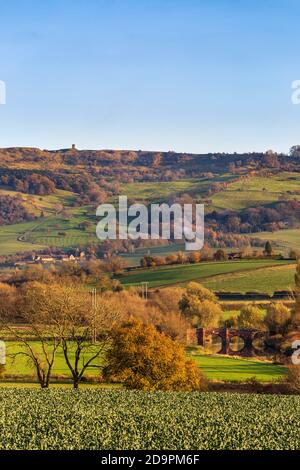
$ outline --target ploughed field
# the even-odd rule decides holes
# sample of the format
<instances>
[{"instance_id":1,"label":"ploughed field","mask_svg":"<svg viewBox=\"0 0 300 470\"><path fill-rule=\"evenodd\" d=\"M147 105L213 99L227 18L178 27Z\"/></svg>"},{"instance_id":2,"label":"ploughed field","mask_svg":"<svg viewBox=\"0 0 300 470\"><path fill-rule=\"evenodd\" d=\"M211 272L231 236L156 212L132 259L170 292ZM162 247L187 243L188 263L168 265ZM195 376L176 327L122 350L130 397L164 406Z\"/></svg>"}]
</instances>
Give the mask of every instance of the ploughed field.
<instances>
[{"instance_id":1,"label":"ploughed field","mask_svg":"<svg viewBox=\"0 0 300 470\"><path fill-rule=\"evenodd\" d=\"M73 391L60 389L50 390L18 389L2 388L0 392L0 420L1 424L0 449L98 449L102 450L133 449L276 449L286 450L300 449L298 426L300 410L300 396L212 393L191 393L161 392L149 393L133 391L105 391L89 390Z\"/></svg>"}]
</instances>

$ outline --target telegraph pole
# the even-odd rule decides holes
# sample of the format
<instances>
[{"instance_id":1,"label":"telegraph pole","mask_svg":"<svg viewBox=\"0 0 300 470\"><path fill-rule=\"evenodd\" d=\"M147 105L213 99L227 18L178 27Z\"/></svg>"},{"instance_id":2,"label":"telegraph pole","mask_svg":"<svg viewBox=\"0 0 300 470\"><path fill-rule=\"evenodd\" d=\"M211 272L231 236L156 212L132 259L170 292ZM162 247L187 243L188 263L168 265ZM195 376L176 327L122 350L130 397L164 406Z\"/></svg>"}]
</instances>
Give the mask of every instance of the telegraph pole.
<instances>
[{"instance_id":1,"label":"telegraph pole","mask_svg":"<svg viewBox=\"0 0 300 470\"><path fill-rule=\"evenodd\" d=\"M95 344L96 342L97 337L96 326L96 321L97 303L97 292L96 288L93 288L91 292L92 302L92 313L93 317L92 334L92 343Z\"/></svg>"},{"instance_id":2,"label":"telegraph pole","mask_svg":"<svg viewBox=\"0 0 300 470\"><path fill-rule=\"evenodd\" d=\"M148 300L148 286L149 282L145 281L146 282L141 282L142 290L142 298L145 298L143 299Z\"/></svg>"}]
</instances>

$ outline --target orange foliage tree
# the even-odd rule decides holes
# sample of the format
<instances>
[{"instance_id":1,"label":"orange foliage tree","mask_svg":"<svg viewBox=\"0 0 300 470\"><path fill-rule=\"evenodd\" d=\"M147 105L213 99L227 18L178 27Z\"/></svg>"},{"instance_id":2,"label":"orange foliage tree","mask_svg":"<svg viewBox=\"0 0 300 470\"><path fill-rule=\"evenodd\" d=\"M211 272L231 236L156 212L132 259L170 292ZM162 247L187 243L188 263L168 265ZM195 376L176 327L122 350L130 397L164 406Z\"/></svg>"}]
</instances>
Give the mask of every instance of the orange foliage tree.
<instances>
[{"instance_id":1,"label":"orange foliage tree","mask_svg":"<svg viewBox=\"0 0 300 470\"><path fill-rule=\"evenodd\" d=\"M107 379L123 382L128 389L137 389L147 391L163 390L190 391L203 389L205 385L205 380L194 361L186 359L185 353L182 346L167 336L161 333L152 325L146 325L136 319L132 319L127 323L115 329L112 340L111 348L106 356L107 364L104 370L104 375Z\"/></svg>"}]
</instances>

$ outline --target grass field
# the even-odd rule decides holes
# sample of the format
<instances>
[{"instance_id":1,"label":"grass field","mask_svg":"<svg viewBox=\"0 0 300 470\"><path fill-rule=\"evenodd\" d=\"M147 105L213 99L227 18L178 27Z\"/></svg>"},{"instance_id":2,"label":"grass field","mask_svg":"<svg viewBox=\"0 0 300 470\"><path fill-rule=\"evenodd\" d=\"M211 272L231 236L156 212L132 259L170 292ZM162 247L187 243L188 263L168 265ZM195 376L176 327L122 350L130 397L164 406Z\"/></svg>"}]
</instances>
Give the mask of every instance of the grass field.
<instances>
[{"instance_id":1,"label":"grass field","mask_svg":"<svg viewBox=\"0 0 300 470\"><path fill-rule=\"evenodd\" d=\"M251 177L243 181L235 182L231 184L224 190L212 196L212 208L218 210L241 210L250 207L261 205L271 204L284 198L295 198L300 199L300 194L291 194L295 191L298 191L300 187L300 174L284 172L281 172L280 175L275 175L271 177Z\"/></svg>"},{"instance_id":2,"label":"grass field","mask_svg":"<svg viewBox=\"0 0 300 470\"><path fill-rule=\"evenodd\" d=\"M278 381L285 375L286 371L285 367L262 361L239 358L228 357L219 355L202 355L200 354L191 356L209 380L231 381L236 382L243 382L250 378L255 377L258 382L267 382Z\"/></svg>"},{"instance_id":3,"label":"grass field","mask_svg":"<svg viewBox=\"0 0 300 470\"><path fill-rule=\"evenodd\" d=\"M22 195L24 205L28 207L29 211L37 216L36 220L28 222L4 226L0 227L0 255L29 251L38 250L48 247L62 247L67 248L81 246L88 244L95 244L99 242L95 233L97 221L90 206L72 207L68 205L74 200L75 194L70 192L57 190L54 195L39 197L40 196ZM79 224L86 221L90 221L90 226L85 229L79 227ZM58 204L63 205L65 213L59 214L56 211ZM44 217L40 217L41 212L44 212ZM6 193L14 193L11 191L6 191Z\"/></svg>"},{"instance_id":4,"label":"grass field","mask_svg":"<svg viewBox=\"0 0 300 470\"><path fill-rule=\"evenodd\" d=\"M282 267L285 266L289 267L292 262L281 260L240 260L242 261L212 262L203 262L195 264L165 266L161 267L146 269L139 269L131 271L119 277L119 279L123 284L128 286L133 285L137 285L145 281L149 282L149 288L158 287L175 284L184 284L190 281L195 280L203 282L213 282L213 277L221 275L230 274L229 280L234 273L241 273L245 271L246 280L248 275L252 271L254 271L254 280L258 272L258 269L263 268L261 273L265 273L265 268L272 266ZM259 283L256 283L256 289L261 291ZM290 268L290 272L295 269L294 265ZM236 287L232 290L237 291ZM284 288L282 284L280 288ZM251 290L247 288L246 290Z\"/></svg>"},{"instance_id":5,"label":"grass field","mask_svg":"<svg viewBox=\"0 0 300 470\"><path fill-rule=\"evenodd\" d=\"M279 379L285 373L285 368L268 362L257 361L246 359L235 358L215 355L204 355L188 352L187 354L194 359L209 380L234 381L244 381L249 378L255 376L258 381L265 382ZM5 375L22 378L22 376L31 377L34 381L34 371L32 365L25 356L19 355L13 360L9 355L25 350L19 343L6 341L7 351L7 362L5 370ZM63 356L62 350L58 349L53 369L53 375L61 377L70 377L70 373ZM95 377L100 375L101 371L99 367L101 364L101 358L92 363L86 374L87 377ZM31 342L31 347L38 353L41 349L41 345L36 342ZM85 360L90 357L87 353Z\"/></svg>"},{"instance_id":6,"label":"grass field","mask_svg":"<svg viewBox=\"0 0 300 470\"><path fill-rule=\"evenodd\" d=\"M192 178L169 182L142 182L122 184L121 187L121 194L126 195L129 199L140 200L145 200L153 202L159 202L171 196L178 195L188 192L199 195L207 193L207 192L213 183L228 181L232 180L235 176L228 174L221 175L218 175L212 178Z\"/></svg>"},{"instance_id":7,"label":"grass field","mask_svg":"<svg viewBox=\"0 0 300 470\"><path fill-rule=\"evenodd\" d=\"M22 223L4 226L0 227L0 255L12 254L17 252L26 251L38 250L44 248L44 245L40 244L21 241L19 238L29 231L33 229L37 226L37 221L36 221Z\"/></svg>"},{"instance_id":8,"label":"grass field","mask_svg":"<svg viewBox=\"0 0 300 470\"><path fill-rule=\"evenodd\" d=\"M50 214L55 214L58 205L61 204L65 207L70 207L71 203L73 203L76 197L74 193L67 191L56 189L53 194L47 195L42 196L29 194L18 192L0 187L0 195L8 195L12 197L17 196L22 199L22 203L30 213L38 217L42 211L47 215Z\"/></svg>"},{"instance_id":9,"label":"grass field","mask_svg":"<svg viewBox=\"0 0 300 470\"><path fill-rule=\"evenodd\" d=\"M295 264L286 265L273 267L264 267L263 269L253 270L249 270L242 272L235 272L230 274L218 275L212 278L203 279L201 284L214 291L220 291L239 292L244 293L250 291L256 291L271 294L277 290L292 290L294 287Z\"/></svg>"},{"instance_id":10,"label":"grass field","mask_svg":"<svg viewBox=\"0 0 300 470\"><path fill-rule=\"evenodd\" d=\"M156 449L164 450L212 449L217 450L260 449L300 449L299 432L300 396L223 393L189 393L163 392L147 393L143 392L83 390L75 392L61 389L40 391L34 390L3 388L0 392L1 407L0 412L1 425L0 450L79 450Z\"/></svg>"},{"instance_id":11,"label":"grass field","mask_svg":"<svg viewBox=\"0 0 300 470\"><path fill-rule=\"evenodd\" d=\"M8 341L6 343L7 363L5 369L5 374L9 375L24 376L34 376L34 370L31 362L29 362L27 357L23 355L18 355L14 360L10 355L25 351L20 342ZM53 375L62 376L70 376L70 371L66 365L62 350L59 348L56 355L53 370ZM93 362L94 363L87 370L87 376L95 377L100 374L99 367L101 360L101 358ZM31 346L38 355L41 350L41 343L32 341ZM88 359L91 355L84 355L81 360L80 365L82 365L83 361Z\"/></svg>"},{"instance_id":12,"label":"grass field","mask_svg":"<svg viewBox=\"0 0 300 470\"><path fill-rule=\"evenodd\" d=\"M254 238L258 238L265 241L269 240L272 244L276 245L276 251L280 251L284 254L288 254L291 249L300 250L300 229L284 229L286 230L281 230L273 232L261 232L250 234L248 235Z\"/></svg>"},{"instance_id":13,"label":"grass field","mask_svg":"<svg viewBox=\"0 0 300 470\"><path fill-rule=\"evenodd\" d=\"M96 236L95 230L96 228L96 220L89 212L89 207L84 207L73 209L68 217L62 215L45 219L43 223L36 229L31 231L26 234L26 241L35 244L42 244L47 246L70 247L75 247L91 243L95 243L99 242ZM86 221L90 221L90 227L83 229L79 227L79 224Z\"/></svg>"}]
</instances>

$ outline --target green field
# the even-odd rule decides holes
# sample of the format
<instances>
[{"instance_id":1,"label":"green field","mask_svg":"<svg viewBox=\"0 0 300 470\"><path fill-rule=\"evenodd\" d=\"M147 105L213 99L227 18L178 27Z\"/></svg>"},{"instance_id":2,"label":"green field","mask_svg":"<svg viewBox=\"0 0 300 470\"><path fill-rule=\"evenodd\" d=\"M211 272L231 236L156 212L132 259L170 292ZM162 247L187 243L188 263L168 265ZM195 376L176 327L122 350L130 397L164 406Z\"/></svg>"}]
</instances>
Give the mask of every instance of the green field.
<instances>
[{"instance_id":1,"label":"green field","mask_svg":"<svg viewBox=\"0 0 300 470\"><path fill-rule=\"evenodd\" d=\"M96 236L96 220L89 212L89 207L83 207L70 210L69 218L62 215L45 219L40 226L26 234L26 241L35 244L42 244L47 246L70 247L74 247L91 243L95 243L99 242ZM91 225L86 229L79 228L79 224L85 221L89 221Z\"/></svg>"},{"instance_id":2,"label":"green field","mask_svg":"<svg viewBox=\"0 0 300 470\"><path fill-rule=\"evenodd\" d=\"M67 248L81 246L88 244L94 244L99 242L96 236L96 222L95 212L90 206L72 207L69 204L74 201L76 194L65 191L56 190L53 195L39 197L41 196L21 195L25 206L28 208L29 212L36 215L36 220L23 223L8 225L0 227L0 255L37 250L47 247L60 247ZM79 227L79 224L86 221L90 221L90 226L85 229ZM61 206L64 208L62 213L58 213L57 209L61 210ZM4 191L7 193L12 193L17 194L12 191ZM44 212L44 217L40 217L41 212Z\"/></svg>"},{"instance_id":3,"label":"green field","mask_svg":"<svg viewBox=\"0 0 300 470\"><path fill-rule=\"evenodd\" d=\"M22 344L14 341L7 341L6 344L7 362L5 368L5 375L12 375L21 377L25 375L34 377L35 374L32 363L28 361L27 357L23 355L19 355L14 359L9 355L26 351ZM56 354L53 370L52 369L53 375L60 376L70 376L70 372L65 362L62 350L59 348ZM99 366L102 359L97 359L87 370L86 375L93 377L101 375L100 374ZM41 343L32 341L31 346L38 355L41 351ZM91 356L87 355L83 355L80 362L81 366L84 360L86 360Z\"/></svg>"},{"instance_id":4,"label":"green field","mask_svg":"<svg viewBox=\"0 0 300 470\"><path fill-rule=\"evenodd\" d=\"M171 196L183 194L183 193L187 192L198 195L202 195L207 193L213 183L223 182L232 180L235 176L228 174L224 174L209 178L193 178L185 179L169 182L147 182L127 183L121 185L121 194L126 195L129 199L138 200L145 200L153 202L159 202L166 199Z\"/></svg>"},{"instance_id":5,"label":"green field","mask_svg":"<svg viewBox=\"0 0 300 470\"><path fill-rule=\"evenodd\" d=\"M191 356L209 380L225 381L240 382L244 382L248 379L255 377L258 382L267 382L278 381L285 375L286 371L285 367L273 364L269 362L265 362L257 360L230 357L218 355L205 355L197 354Z\"/></svg>"},{"instance_id":6,"label":"green field","mask_svg":"<svg viewBox=\"0 0 300 470\"><path fill-rule=\"evenodd\" d=\"M243 293L251 291L261 292L271 294L277 290L291 290L294 288L295 264L280 266L272 267L267 267L257 270L250 270L242 272L237 272L225 275L218 275L212 278L208 278L201 281L204 286L214 291L235 292L239 292Z\"/></svg>"},{"instance_id":7,"label":"green field","mask_svg":"<svg viewBox=\"0 0 300 470\"><path fill-rule=\"evenodd\" d=\"M37 250L44 248L44 245L33 243L25 242L20 240L20 237L23 237L24 234L33 229L37 226L37 221L35 221L22 223L4 226L0 227L0 255L12 254L17 252Z\"/></svg>"},{"instance_id":8,"label":"green field","mask_svg":"<svg viewBox=\"0 0 300 470\"><path fill-rule=\"evenodd\" d=\"M253 176L248 178L248 179L230 184L226 189L212 196L212 207L216 210L239 210L260 205L270 204L286 198L294 199L295 197L300 200L300 194L293 194L293 191L299 191L300 185L300 174L295 173L281 172L280 175L274 175L270 177L263 177Z\"/></svg>"},{"instance_id":9,"label":"green field","mask_svg":"<svg viewBox=\"0 0 300 470\"><path fill-rule=\"evenodd\" d=\"M231 381L244 381L249 378L255 376L257 380L263 382L277 380L284 374L286 368L266 362L215 355L204 355L191 353L191 356L196 362L208 379L212 380ZM5 370L5 375L21 378L25 376L34 380L35 378L33 366L24 355L18 355L14 360L9 355L25 350L19 342L7 341L7 362ZM62 378L70 377L70 372L65 362L61 348L57 352L53 369L53 375ZM99 367L101 364L101 358L92 363L91 367L89 367L86 373L86 377L95 377L101 375L101 370ZM41 344L31 341L31 347L38 353L41 349ZM85 361L90 357L87 353Z\"/></svg>"},{"instance_id":10,"label":"green field","mask_svg":"<svg viewBox=\"0 0 300 470\"><path fill-rule=\"evenodd\" d=\"M0 195L8 195L12 197L17 196L22 199L22 203L30 213L39 217L41 210L47 215L56 213L58 205L62 205L65 207L69 207L73 203L76 198L75 193L67 191L56 189L53 194L40 196L41 195L35 195L23 193L7 189L0 187Z\"/></svg>"},{"instance_id":11,"label":"green field","mask_svg":"<svg viewBox=\"0 0 300 470\"><path fill-rule=\"evenodd\" d=\"M289 255L288 254L291 249L300 250L300 229L284 229L286 230L281 230L273 232L261 232L250 234L248 235L254 238L258 238L265 241L269 240L276 247L276 251L280 251L285 254Z\"/></svg>"},{"instance_id":12,"label":"green field","mask_svg":"<svg viewBox=\"0 0 300 470\"><path fill-rule=\"evenodd\" d=\"M73 450L77 449L92 450L142 449L149 450L225 449L230 450L246 449L291 450L300 449L298 425L300 412L300 396L294 396L224 393L189 393L163 392L147 393L143 392L83 390L75 392L61 389L40 391L29 389L18 389L2 388L0 392L0 417L1 423L0 450L64 450Z\"/></svg>"},{"instance_id":13,"label":"green field","mask_svg":"<svg viewBox=\"0 0 300 470\"><path fill-rule=\"evenodd\" d=\"M285 266L289 267L292 262L281 260L240 260L242 261L210 262L203 262L195 264L165 266L146 269L137 269L124 274L118 278L125 286L136 285L146 281L149 282L149 288L160 287L175 284L184 284L190 281L209 282L213 282L213 277L222 274L230 274L229 280L234 273L240 273L245 272L246 277L252 270L254 278L257 274L259 269L261 269L261 273L265 273L265 268L272 266L282 267ZM258 282L255 289L261 290ZM290 268L291 272L295 268L294 264ZM281 289L285 288L281 284ZM232 290L237 291L236 287ZM223 288L219 290L224 290Z\"/></svg>"}]
</instances>

